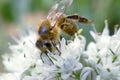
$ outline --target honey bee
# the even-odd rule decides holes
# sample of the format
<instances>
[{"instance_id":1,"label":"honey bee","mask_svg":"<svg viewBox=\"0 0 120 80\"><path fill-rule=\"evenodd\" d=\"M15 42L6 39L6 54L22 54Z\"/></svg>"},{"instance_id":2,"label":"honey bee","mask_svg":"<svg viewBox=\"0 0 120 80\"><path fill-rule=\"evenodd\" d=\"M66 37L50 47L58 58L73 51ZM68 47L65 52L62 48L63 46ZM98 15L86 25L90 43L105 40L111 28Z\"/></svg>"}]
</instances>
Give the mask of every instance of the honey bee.
<instances>
[{"instance_id":1,"label":"honey bee","mask_svg":"<svg viewBox=\"0 0 120 80\"><path fill-rule=\"evenodd\" d=\"M40 56L42 60L42 54L44 53L48 56L47 54L49 50L51 53L55 48L59 53L60 56L61 54L61 52L56 45L58 44L60 39L61 33L62 31L66 33L71 36L78 32L77 26L73 20L75 20L81 23L87 24L85 23L90 23L91 21L87 19L76 14L72 15L68 15L64 14L65 10L71 5L73 0L58 0L60 1L56 3L51 9L48 14L47 18L41 21L39 25L38 24L38 29L37 33L39 37L37 41L36 42L36 47L41 50L41 54ZM44 62L43 59L42 61Z\"/></svg>"}]
</instances>

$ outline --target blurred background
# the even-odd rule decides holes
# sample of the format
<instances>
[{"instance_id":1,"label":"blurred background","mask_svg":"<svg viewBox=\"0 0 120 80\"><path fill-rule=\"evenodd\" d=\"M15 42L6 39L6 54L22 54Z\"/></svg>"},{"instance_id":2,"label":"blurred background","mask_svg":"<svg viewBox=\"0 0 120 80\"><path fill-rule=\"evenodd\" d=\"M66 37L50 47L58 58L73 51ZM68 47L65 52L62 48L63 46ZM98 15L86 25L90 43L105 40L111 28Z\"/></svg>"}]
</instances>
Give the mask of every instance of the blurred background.
<instances>
[{"instance_id":1,"label":"blurred background","mask_svg":"<svg viewBox=\"0 0 120 80\"><path fill-rule=\"evenodd\" d=\"M0 0L0 72L2 72L4 71L3 68L1 55L8 51L8 42L12 42L11 37L10 39L10 34L16 35L16 30L20 27L26 27L23 25L29 25L35 27L37 26L39 22L47 16L48 12L51 7L56 1L57 0ZM66 12L66 14L72 14L76 13L89 19L94 20L93 24L94 23L98 32L101 32L104 26L104 20L107 19L109 24L110 34L111 35L113 34L114 26L114 25L119 24L120 24L120 4L119 6L120 0L74 0L72 5ZM83 33L82 33L87 39L88 40L87 43L92 40L92 38L90 38L89 30L93 30L90 23L86 25L77 23L79 27L83 29Z\"/></svg>"}]
</instances>

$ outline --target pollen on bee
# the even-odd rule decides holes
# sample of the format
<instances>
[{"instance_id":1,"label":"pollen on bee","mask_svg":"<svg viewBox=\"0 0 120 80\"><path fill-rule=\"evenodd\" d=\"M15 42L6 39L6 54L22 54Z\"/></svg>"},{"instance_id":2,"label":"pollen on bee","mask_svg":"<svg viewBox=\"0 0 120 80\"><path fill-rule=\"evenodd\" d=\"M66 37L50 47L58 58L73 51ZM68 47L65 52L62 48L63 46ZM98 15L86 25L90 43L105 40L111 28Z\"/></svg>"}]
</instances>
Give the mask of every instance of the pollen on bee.
<instances>
[{"instance_id":1,"label":"pollen on bee","mask_svg":"<svg viewBox=\"0 0 120 80\"><path fill-rule=\"evenodd\" d=\"M83 29L79 29L77 32L78 36L79 35L83 32Z\"/></svg>"}]
</instances>

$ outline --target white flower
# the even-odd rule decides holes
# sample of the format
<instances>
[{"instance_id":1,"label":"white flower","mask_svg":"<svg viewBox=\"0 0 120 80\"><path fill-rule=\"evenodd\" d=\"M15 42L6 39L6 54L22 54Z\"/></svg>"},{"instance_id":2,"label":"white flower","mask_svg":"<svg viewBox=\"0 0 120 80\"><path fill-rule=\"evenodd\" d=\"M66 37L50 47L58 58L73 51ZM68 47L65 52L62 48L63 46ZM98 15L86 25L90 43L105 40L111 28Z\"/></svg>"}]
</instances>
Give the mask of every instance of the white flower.
<instances>
[{"instance_id":1,"label":"white flower","mask_svg":"<svg viewBox=\"0 0 120 80\"><path fill-rule=\"evenodd\" d=\"M6 73L0 75L0 80L20 80L20 74L18 73L9 73L5 74Z\"/></svg>"},{"instance_id":2,"label":"white flower","mask_svg":"<svg viewBox=\"0 0 120 80\"><path fill-rule=\"evenodd\" d=\"M21 34L20 39L14 38L14 39L16 42L16 44L14 45L9 44L9 48L10 48L12 55L11 53L9 57L8 53L7 55L3 55L3 60L4 58L3 64L4 62L5 67L8 71L15 72L13 71L17 72L21 72L25 70L35 63L37 59L38 57L39 59L39 53L40 53L35 46L36 45L34 45L37 38L37 37L33 29L31 27L26 33L25 35L25 32L23 36L23 34Z\"/></svg>"},{"instance_id":3,"label":"white flower","mask_svg":"<svg viewBox=\"0 0 120 80\"><path fill-rule=\"evenodd\" d=\"M102 78L99 80L119 80L120 78L120 58L119 60L120 52L120 29L115 33L111 36L109 35L108 24L106 20L105 22L105 27L102 33L103 34L99 34L92 31L90 32L95 41L96 42L90 42L87 48L87 51L85 52L88 56L88 60L89 62L96 71L98 75L99 73L99 78Z\"/></svg>"},{"instance_id":4,"label":"white flower","mask_svg":"<svg viewBox=\"0 0 120 80\"><path fill-rule=\"evenodd\" d=\"M53 58L54 65L50 66L46 66L46 67L45 71L40 75L42 75L48 78L45 79L50 80L62 79L65 80L72 80L76 79L76 72L80 72L81 71L83 67L81 63L79 62L81 54L82 54L84 47L83 45L86 45L82 43L84 42L85 44L85 39L82 39L82 36L80 41L80 39L79 39L77 35L76 35L75 39L67 45L65 44L66 42L66 40L64 39L61 40L61 49L62 53L61 56L55 55L49 55L55 58L54 60ZM79 77L78 78L79 80Z\"/></svg>"},{"instance_id":5,"label":"white flower","mask_svg":"<svg viewBox=\"0 0 120 80\"><path fill-rule=\"evenodd\" d=\"M115 33L113 34L115 35L110 36L110 34L108 28L108 23L106 19L105 21L105 27L102 33L102 34L95 33L92 31L90 32L92 36L96 42L96 47L97 45L98 50L104 48L105 48L109 49L107 48L112 49L113 52L117 52L115 51L119 52L120 50L120 29Z\"/></svg>"},{"instance_id":6,"label":"white flower","mask_svg":"<svg viewBox=\"0 0 120 80\"><path fill-rule=\"evenodd\" d=\"M83 36L75 34L75 36L74 40L71 40L67 41L63 38L60 42L61 46L57 45L62 54L59 57L58 53L59 54L57 50L50 52L48 50L48 53L49 59L44 53L43 56L45 63L43 63L40 57L41 50L40 52L40 50L36 48L35 44L38 37L35 31L35 29L31 28L27 28L26 34L22 32L22 34L20 34L20 38L15 38L13 39L17 42L16 43L15 45L11 44L9 44L10 52L9 56L8 54L3 55L3 62L5 66L9 73L4 74L6 73L0 75L0 80L120 80L120 29L117 31L111 36L109 34L108 25L106 20L105 23L105 28L101 34L92 31L90 32L95 41L96 42L90 42L88 46L86 51L85 48L86 40Z\"/></svg>"}]
</instances>

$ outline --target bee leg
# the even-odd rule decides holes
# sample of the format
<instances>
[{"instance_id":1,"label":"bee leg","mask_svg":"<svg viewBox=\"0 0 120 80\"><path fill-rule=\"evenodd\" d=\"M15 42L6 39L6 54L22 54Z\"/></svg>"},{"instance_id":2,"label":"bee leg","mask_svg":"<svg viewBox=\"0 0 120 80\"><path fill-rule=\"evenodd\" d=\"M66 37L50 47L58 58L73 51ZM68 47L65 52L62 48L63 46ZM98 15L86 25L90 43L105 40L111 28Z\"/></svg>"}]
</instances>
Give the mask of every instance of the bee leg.
<instances>
[{"instance_id":1,"label":"bee leg","mask_svg":"<svg viewBox=\"0 0 120 80\"><path fill-rule=\"evenodd\" d=\"M59 43L59 48L61 48L61 44L59 40L58 45Z\"/></svg>"},{"instance_id":2,"label":"bee leg","mask_svg":"<svg viewBox=\"0 0 120 80\"><path fill-rule=\"evenodd\" d=\"M60 39L61 41L63 37L61 36L63 35L60 35Z\"/></svg>"},{"instance_id":3,"label":"bee leg","mask_svg":"<svg viewBox=\"0 0 120 80\"><path fill-rule=\"evenodd\" d=\"M53 40L51 40L51 41L53 45L59 53L59 57L61 54L61 52L56 45L55 41Z\"/></svg>"},{"instance_id":4,"label":"bee leg","mask_svg":"<svg viewBox=\"0 0 120 80\"><path fill-rule=\"evenodd\" d=\"M59 46L60 49L61 47L61 43L60 42L62 39L63 38L61 34L60 37L60 38L58 42Z\"/></svg>"},{"instance_id":5,"label":"bee leg","mask_svg":"<svg viewBox=\"0 0 120 80\"><path fill-rule=\"evenodd\" d=\"M88 20L87 18L79 16L78 14L73 14L75 15L69 15L65 18L70 19L77 20L78 22L86 24L89 23L93 22L93 20Z\"/></svg>"},{"instance_id":6,"label":"bee leg","mask_svg":"<svg viewBox=\"0 0 120 80\"><path fill-rule=\"evenodd\" d=\"M72 23L66 22L64 23L60 26L61 30L68 34L68 35L73 36L77 31L77 27L75 23Z\"/></svg>"},{"instance_id":7,"label":"bee leg","mask_svg":"<svg viewBox=\"0 0 120 80\"><path fill-rule=\"evenodd\" d=\"M44 64L44 61L42 57L43 52L42 54L41 52L40 57L41 59Z\"/></svg>"},{"instance_id":8,"label":"bee leg","mask_svg":"<svg viewBox=\"0 0 120 80\"><path fill-rule=\"evenodd\" d=\"M45 53L46 55L53 64L54 64L50 57L49 57L47 53Z\"/></svg>"}]
</instances>

